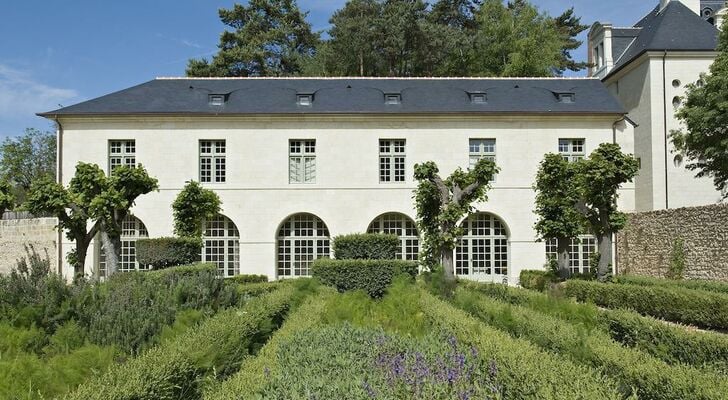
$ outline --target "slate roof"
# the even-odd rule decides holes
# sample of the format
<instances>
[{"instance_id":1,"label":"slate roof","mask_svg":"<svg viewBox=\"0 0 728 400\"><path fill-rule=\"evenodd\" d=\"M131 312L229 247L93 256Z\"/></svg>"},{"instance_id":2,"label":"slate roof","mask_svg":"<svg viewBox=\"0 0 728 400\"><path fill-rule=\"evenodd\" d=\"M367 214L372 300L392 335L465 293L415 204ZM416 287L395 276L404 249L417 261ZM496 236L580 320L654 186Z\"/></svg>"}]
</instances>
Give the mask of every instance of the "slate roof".
<instances>
[{"instance_id":1,"label":"slate roof","mask_svg":"<svg viewBox=\"0 0 728 400\"><path fill-rule=\"evenodd\" d=\"M287 79L265 78L159 78L149 82L61 109L37 114L45 117L91 115L121 115L126 114L181 115L326 114L533 114L547 113L568 114L625 114L624 109L599 80L578 78L543 79L399 78L291 78ZM315 98L310 106L298 105L297 95L311 92ZM227 100L222 106L210 105L209 97L212 93L225 95ZM471 101L470 94L483 92L487 98L486 104L477 104ZM385 104L385 94L401 94L401 104ZM574 94L574 103L559 102L556 95L561 92Z\"/></svg>"},{"instance_id":2,"label":"slate roof","mask_svg":"<svg viewBox=\"0 0 728 400\"><path fill-rule=\"evenodd\" d=\"M661 12L659 5L631 28L616 28L612 30L620 35L613 45L614 66L604 79L614 74L646 51L715 51L717 44L718 30L679 1L670 1ZM627 40L632 44L624 45ZM631 39L629 35L635 35Z\"/></svg>"}]
</instances>

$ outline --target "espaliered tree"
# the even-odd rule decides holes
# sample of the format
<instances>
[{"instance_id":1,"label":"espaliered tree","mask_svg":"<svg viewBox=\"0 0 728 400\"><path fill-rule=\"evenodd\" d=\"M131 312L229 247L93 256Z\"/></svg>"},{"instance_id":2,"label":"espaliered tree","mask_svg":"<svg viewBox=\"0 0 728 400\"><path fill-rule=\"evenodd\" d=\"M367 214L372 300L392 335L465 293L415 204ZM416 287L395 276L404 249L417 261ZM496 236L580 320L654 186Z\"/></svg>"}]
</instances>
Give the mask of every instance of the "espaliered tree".
<instances>
[{"instance_id":1,"label":"espaliered tree","mask_svg":"<svg viewBox=\"0 0 728 400\"><path fill-rule=\"evenodd\" d=\"M59 219L58 229L66 231L66 237L75 242L75 249L67 255L68 263L74 266L75 277L84 275L84 267L89 245L98 233L103 232L104 246L107 256L107 266L111 272L115 271L121 249L120 242L121 222L138 196L155 190L157 186L156 179L149 177L143 167L117 167L112 173L111 177L107 177L98 165L79 162L76 167L76 171L67 188L47 177L36 181L31 187L24 207L33 214L51 213Z\"/></svg>"},{"instance_id":2,"label":"espaliered tree","mask_svg":"<svg viewBox=\"0 0 728 400\"><path fill-rule=\"evenodd\" d=\"M473 203L487 200L487 192L491 187L490 183L499 169L492 160L482 159L473 168L466 171L458 168L446 179L440 178L438 166L432 161L415 165L415 179L419 182L414 194L414 198L418 217L418 227L424 234L423 255L425 260L439 260L442 264L446 281L451 282L455 281L453 251L462 232L459 222L473 211Z\"/></svg>"},{"instance_id":3,"label":"espaliered tree","mask_svg":"<svg viewBox=\"0 0 728 400\"><path fill-rule=\"evenodd\" d=\"M619 145L610 143L603 143L585 159L575 163L575 180L579 193L579 199L575 206L585 220L587 229L597 237L599 257L597 275L600 280L605 280L610 270L613 262L612 251L612 238L614 234L623 228L626 222L626 215L618 210L617 202L619 189L624 183L631 182L637 174L639 167L637 160L631 155L623 153Z\"/></svg>"},{"instance_id":4,"label":"espaliered tree","mask_svg":"<svg viewBox=\"0 0 728 400\"><path fill-rule=\"evenodd\" d=\"M214 217L220 212L221 202L218 196L214 191L203 188L197 181L189 181L178 195L172 205L174 220L174 231L177 236L181 237L202 238L204 221Z\"/></svg>"},{"instance_id":5,"label":"espaliered tree","mask_svg":"<svg viewBox=\"0 0 728 400\"><path fill-rule=\"evenodd\" d=\"M577 164L568 162L560 155L551 153L545 155L537 174L534 189L536 193L535 202L536 206L535 211L538 217L535 228L541 240L557 239L557 260L559 275L563 278L567 278L569 273L569 248L571 240L579 235L583 231L582 216L575 206L580 199L580 191L575 181L576 169Z\"/></svg>"}]
</instances>

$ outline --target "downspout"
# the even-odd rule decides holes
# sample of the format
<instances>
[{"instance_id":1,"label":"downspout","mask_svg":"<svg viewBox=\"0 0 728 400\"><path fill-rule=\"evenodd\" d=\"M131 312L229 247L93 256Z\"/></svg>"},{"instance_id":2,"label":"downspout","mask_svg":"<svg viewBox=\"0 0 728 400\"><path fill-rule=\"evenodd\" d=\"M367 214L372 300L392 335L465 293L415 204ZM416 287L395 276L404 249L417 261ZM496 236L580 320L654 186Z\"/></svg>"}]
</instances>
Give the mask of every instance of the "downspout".
<instances>
[{"instance_id":1,"label":"downspout","mask_svg":"<svg viewBox=\"0 0 728 400\"><path fill-rule=\"evenodd\" d=\"M662 61L663 95L663 118L664 140L664 163L665 185L665 209L669 209L668 170L668 143L667 120L667 99L666 86L666 64L667 50L665 50L663 56Z\"/></svg>"},{"instance_id":2,"label":"downspout","mask_svg":"<svg viewBox=\"0 0 728 400\"><path fill-rule=\"evenodd\" d=\"M57 172L57 183L63 184L63 173L62 169L63 153L63 128L59 120L57 115L53 117L57 127L57 166L56 164ZM62 230L58 228L57 237L57 262L58 274L62 277L63 256L62 255Z\"/></svg>"}]
</instances>

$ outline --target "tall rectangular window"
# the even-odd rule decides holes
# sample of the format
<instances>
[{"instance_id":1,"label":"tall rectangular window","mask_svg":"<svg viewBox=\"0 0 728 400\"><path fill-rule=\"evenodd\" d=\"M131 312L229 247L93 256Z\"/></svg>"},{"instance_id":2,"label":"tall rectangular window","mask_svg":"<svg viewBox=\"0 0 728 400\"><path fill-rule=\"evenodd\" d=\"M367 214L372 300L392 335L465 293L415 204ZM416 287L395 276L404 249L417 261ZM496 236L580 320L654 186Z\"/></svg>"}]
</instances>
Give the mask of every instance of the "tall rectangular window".
<instances>
[{"instance_id":1,"label":"tall rectangular window","mask_svg":"<svg viewBox=\"0 0 728 400\"><path fill-rule=\"evenodd\" d=\"M226 180L226 144L225 140L200 140L200 145L199 164L200 182L207 183L224 183Z\"/></svg>"},{"instance_id":2,"label":"tall rectangular window","mask_svg":"<svg viewBox=\"0 0 728 400\"><path fill-rule=\"evenodd\" d=\"M289 140L289 183L315 183L316 177L316 140Z\"/></svg>"},{"instance_id":3,"label":"tall rectangular window","mask_svg":"<svg viewBox=\"0 0 728 400\"><path fill-rule=\"evenodd\" d=\"M564 159L571 162L580 160L585 157L585 139L559 139L559 144L558 148L560 153Z\"/></svg>"},{"instance_id":4,"label":"tall rectangular window","mask_svg":"<svg viewBox=\"0 0 728 400\"><path fill-rule=\"evenodd\" d=\"M117 167L122 166L136 167L135 148L135 140L109 140L109 174Z\"/></svg>"},{"instance_id":5,"label":"tall rectangular window","mask_svg":"<svg viewBox=\"0 0 728 400\"><path fill-rule=\"evenodd\" d=\"M405 147L406 143L405 139L380 139L379 144L379 170L380 182L405 182Z\"/></svg>"},{"instance_id":6,"label":"tall rectangular window","mask_svg":"<svg viewBox=\"0 0 728 400\"><path fill-rule=\"evenodd\" d=\"M591 269L591 264L592 258L597 251L597 242L595 237L591 235L580 235L579 237L571 240L569 246L569 268L571 273L589 273ZM556 259L558 255L558 243L557 239L553 238L546 241L546 252L547 260L552 259Z\"/></svg>"},{"instance_id":7,"label":"tall rectangular window","mask_svg":"<svg viewBox=\"0 0 728 400\"><path fill-rule=\"evenodd\" d=\"M471 169L482 159L488 159L495 162L496 158L496 139L470 139L469 144L469 165Z\"/></svg>"}]
</instances>

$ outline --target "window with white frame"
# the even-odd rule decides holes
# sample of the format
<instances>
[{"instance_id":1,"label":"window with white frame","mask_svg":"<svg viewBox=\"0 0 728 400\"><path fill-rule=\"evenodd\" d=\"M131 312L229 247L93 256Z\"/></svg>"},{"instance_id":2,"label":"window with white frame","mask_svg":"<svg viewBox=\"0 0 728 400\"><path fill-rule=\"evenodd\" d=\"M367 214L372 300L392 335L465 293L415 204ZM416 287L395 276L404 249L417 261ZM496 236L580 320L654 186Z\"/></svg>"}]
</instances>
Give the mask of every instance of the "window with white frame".
<instances>
[{"instance_id":1,"label":"window with white frame","mask_svg":"<svg viewBox=\"0 0 728 400\"><path fill-rule=\"evenodd\" d=\"M506 276L508 271L508 241L507 232L502 222L495 216L485 213L476 213L469 216L461 225L463 229L463 236L458 240L455 251L455 273L462 276L483 275L495 275Z\"/></svg>"},{"instance_id":2,"label":"window with white frame","mask_svg":"<svg viewBox=\"0 0 728 400\"><path fill-rule=\"evenodd\" d=\"M135 140L109 140L109 174L116 168L120 166L136 167L135 145Z\"/></svg>"},{"instance_id":3,"label":"window with white frame","mask_svg":"<svg viewBox=\"0 0 728 400\"><path fill-rule=\"evenodd\" d=\"M580 235L579 237L571 240L569 247L569 268L571 273L589 273L591 269L591 258L597 251L597 245L596 238L591 235ZM558 243L557 239L553 238L546 241L546 254L547 260L558 257Z\"/></svg>"},{"instance_id":4,"label":"window with white frame","mask_svg":"<svg viewBox=\"0 0 728 400\"><path fill-rule=\"evenodd\" d=\"M326 224L320 219L314 215L306 213L298 213L285 220L278 231L277 242L277 271L279 277L298 277L310 275L310 267L314 260L321 258L328 258L330 254L330 235Z\"/></svg>"},{"instance_id":5,"label":"window with white frame","mask_svg":"<svg viewBox=\"0 0 728 400\"><path fill-rule=\"evenodd\" d=\"M148 237L148 231L142 221L132 215L127 215L122 222L121 231L121 253L118 262L118 272L126 272L138 270L147 270L148 266L139 265L136 259L136 249L135 245L137 240ZM106 277L107 270L105 249L99 245L99 277Z\"/></svg>"},{"instance_id":6,"label":"window with white frame","mask_svg":"<svg viewBox=\"0 0 728 400\"><path fill-rule=\"evenodd\" d=\"M585 139L559 139L558 147L559 153L566 161L572 162L580 160L585 157Z\"/></svg>"},{"instance_id":7,"label":"window with white frame","mask_svg":"<svg viewBox=\"0 0 728 400\"><path fill-rule=\"evenodd\" d=\"M486 159L496 162L496 139L469 139L469 166L472 170L481 159ZM495 181L495 175L492 180Z\"/></svg>"},{"instance_id":8,"label":"window with white frame","mask_svg":"<svg viewBox=\"0 0 728 400\"><path fill-rule=\"evenodd\" d=\"M217 265L219 275L225 277L237 275L240 267L239 247L240 235L236 225L226 216L219 214L213 218L205 221L205 228L203 238L202 261Z\"/></svg>"},{"instance_id":9,"label":"window with white frame","mask_svg":"<svg viewBox=\"0 0 728 400\"><path fill-rule=\"evenodd\" d=\"M226 140L200 140L199 163L200 182L207 183L224 183L226 180Z\"/></svg>"},{"instance_id":10,"label":"window with white frame","mask_svg":"<svg viewBox=\"0 0 728 400\"><path fill-rule=\"evenodd\" d=\"M405 182L405 162L406 158L405 153L406 143L405 139L380 139L379 144L379 168L380 182Z\"/></svg>"},{"instance_id":11,"label":"window with white frame","mask_svg":"<svg viewBox=\"0 0 728 400\"><path fill-rule=\"evenodd\" d=\"M399 237L401 245L396 257L406 260L417 260L419 252L419 236L415 222L404 214L396 213L387 213L376 218L369 226L367 232L377 234L392 234Z\"/></svg>"},{"instance_id":12,"label":"window with white frame","mask_svg":"<svg viewBox=\"0 0 728 400\"><path fill-rule=\"evenodd\" d=\"M316 140L289 140L289 183L315 183L316 177Z\"/></svg>"}]
</instances>

